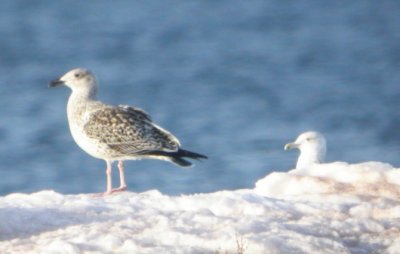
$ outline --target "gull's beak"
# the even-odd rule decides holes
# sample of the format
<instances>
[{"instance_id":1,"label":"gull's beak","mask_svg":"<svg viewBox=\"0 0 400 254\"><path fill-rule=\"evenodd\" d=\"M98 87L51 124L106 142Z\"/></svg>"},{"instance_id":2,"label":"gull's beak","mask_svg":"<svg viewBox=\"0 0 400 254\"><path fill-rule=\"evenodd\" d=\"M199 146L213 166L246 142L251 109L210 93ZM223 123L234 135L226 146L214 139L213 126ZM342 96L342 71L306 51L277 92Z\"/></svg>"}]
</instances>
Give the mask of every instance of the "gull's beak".
<instances>
[{"instance_id":1,"label":"gull's beak","mask_svg":"<svg viewBox=\"0 0 400 254\"><path fill-rule=\"evenodd\" d=\"M54 79L56 80L52 80L49 84L49 87L55 87L65 84L65 82L60 79Z\"/></svg>"},{"instance_id":2,"label":"gull's beak","mask_svg":"<svg viewBox=\"0 0 400 254\"><path fill-rule=\"evenodd\" d=\"M298 145L295 143L289 143L284 146L284 150L290 150L296 148L298 148Z\"/></svg>"}]
</instances>

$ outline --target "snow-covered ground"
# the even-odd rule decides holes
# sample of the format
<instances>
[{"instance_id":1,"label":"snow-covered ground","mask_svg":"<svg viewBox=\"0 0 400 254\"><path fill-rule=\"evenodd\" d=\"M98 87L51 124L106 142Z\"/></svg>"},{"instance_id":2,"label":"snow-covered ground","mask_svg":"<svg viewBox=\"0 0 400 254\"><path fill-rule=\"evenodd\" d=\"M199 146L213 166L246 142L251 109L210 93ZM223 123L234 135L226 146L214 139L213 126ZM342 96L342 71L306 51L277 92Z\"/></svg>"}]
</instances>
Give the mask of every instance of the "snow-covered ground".
<instances>
[{"instance_id":1,"label":"snow-covered ground","mask_svg":"<svg viewBox=\"0 0 400 254\"><path fill-rule=\"evenodd\" d=\"M63 195L49 190L31 194L12 194L0 198L0 253L267 253L400 253L400 171L387 164L375 162L350 165L340 162L312 166L306 170L293 170L287 173L273 173L258 181L254 189L231 191L222 191L206 194L174 196L164 195L155 190L142 193L128 192L105 197L94 197L90 194L74 195Z\"/></svg>"}]
</instances>

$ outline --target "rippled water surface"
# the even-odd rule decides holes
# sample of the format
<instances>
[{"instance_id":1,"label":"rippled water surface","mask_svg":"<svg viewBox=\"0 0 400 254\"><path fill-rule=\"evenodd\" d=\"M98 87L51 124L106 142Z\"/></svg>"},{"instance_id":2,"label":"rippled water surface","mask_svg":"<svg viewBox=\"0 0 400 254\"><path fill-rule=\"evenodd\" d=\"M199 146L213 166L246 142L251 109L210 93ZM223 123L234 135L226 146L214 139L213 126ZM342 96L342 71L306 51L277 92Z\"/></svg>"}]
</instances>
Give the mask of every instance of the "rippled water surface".
<instances>
[{"instance_id":1,"label":"rippled water surface","mask_svg":"<svg viewBox=\"0 0 400 254\"><path fill-rule=\"evenodd\" d=\"M305 130L320 130L328 140L328 160L355 162L378 160L400 167L400 3L396 1L337 1L326 3L319 1L227 1L95 1L3 1L0 13L0 194L51 189L64 193L98 192L105 190L105 163L87 155L76 146L68 130L65 109L69 93L67 88L47 89L48 81L75 67L88 67L95 73L100 83L99 99L112 104L129 104L141 107L151 114L155 122L174 133L185 148L209 155L209 159L188 170L160 161L127 162L127 181L133 191L156 189L169 194L189 193L253 187L256 180L272 171L288 170L295 164L296 152L283 152L283 145Z\"/></svg>"}]
</instances>

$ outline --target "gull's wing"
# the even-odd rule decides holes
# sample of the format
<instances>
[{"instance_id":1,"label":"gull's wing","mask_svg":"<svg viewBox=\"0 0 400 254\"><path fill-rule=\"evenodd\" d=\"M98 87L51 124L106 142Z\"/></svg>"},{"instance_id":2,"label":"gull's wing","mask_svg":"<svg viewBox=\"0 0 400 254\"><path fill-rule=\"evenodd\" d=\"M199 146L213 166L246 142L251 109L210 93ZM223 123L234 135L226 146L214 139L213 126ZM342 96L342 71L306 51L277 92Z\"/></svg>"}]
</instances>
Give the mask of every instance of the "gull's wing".
<instances>
[{"instance_id":1,"label":"gull's wing","mask_svg":"<svg viewBox=\"0 0 400 254\"><path fill-rule=\"evenodd\" d=\"M152 121L150 115L142 109L134 107L127 105L118 105L118 109L119 108L127 112L135 115L143 119L151 122Z\"/></svg>"},{"instance_id":2,"label":"gull's wing","mask_svg":"<svg viewBox=\"0 0 400 254\"><path fill-rule=\"evenodd\" d=\"M163 151L170 152L177 151L180 145L179 141L171 134L165 130L151 122L149 115L143 110L128 106L122 106L114 107L108 106L90 113L90 115L84 125L84 131L87 136L107 145L112 149L124 155L129 155L142 154L149 151Z\"/></svg>"}]
</instances>

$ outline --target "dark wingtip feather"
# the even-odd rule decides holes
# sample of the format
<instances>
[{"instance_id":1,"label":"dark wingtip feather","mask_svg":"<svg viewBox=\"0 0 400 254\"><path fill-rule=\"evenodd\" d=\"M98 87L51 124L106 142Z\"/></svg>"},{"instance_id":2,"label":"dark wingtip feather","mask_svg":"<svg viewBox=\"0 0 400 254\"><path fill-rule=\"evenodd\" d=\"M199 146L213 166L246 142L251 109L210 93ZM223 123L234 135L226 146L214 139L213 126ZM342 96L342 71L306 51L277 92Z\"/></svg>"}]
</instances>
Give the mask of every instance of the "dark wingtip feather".
<instances>
[{"instance_id":1,"label":"dark wingtip feather","mask_svg":"<svg viewBox=\"0 0 400 254\"><path fill-rule=\"evenodd\" d=\"M182 167L189 167L193 164L192 163L182 158L187 158L199 160L200 159L207 159L208 157L204 155L182 149L179 149L179 150L175 152L157 151L144 151L139 154L143 155L156 156L161 156L165 158L175 164Z\"/></svg>"},{"instance_id":2,"label":"dark wingtip feather","mask_svg":"<svg viewBox=\"0 0 400 254\"><path fill-rule=\"evenodd\" d=\"M180 157L185 157L195 159L208 159L208 157L204 155L197 153L182 149L181 149L175 154Z\"/></svg>"},{"instance_id":3,"label":"dark wingtip feather","mask_svg":"<svg viewBox=\"0 0 400 254\"><path fill-rule=\"evenodd\" d=\"M191 165L193 164L188 161L181 158L175 157L171 157L170 160L171 158L171 162L172 162L179 166L184 167L188 167L193 166Z\"/></svg>"}]
</instances>

